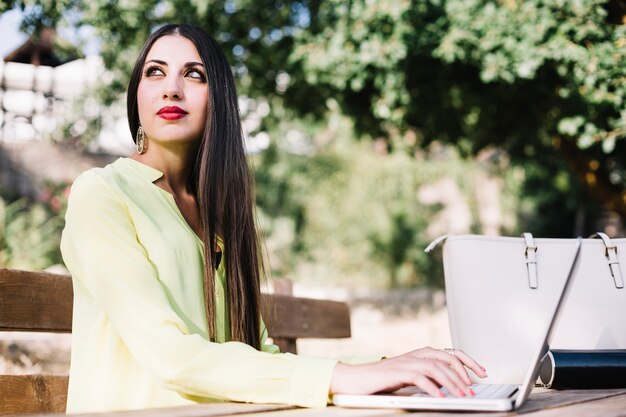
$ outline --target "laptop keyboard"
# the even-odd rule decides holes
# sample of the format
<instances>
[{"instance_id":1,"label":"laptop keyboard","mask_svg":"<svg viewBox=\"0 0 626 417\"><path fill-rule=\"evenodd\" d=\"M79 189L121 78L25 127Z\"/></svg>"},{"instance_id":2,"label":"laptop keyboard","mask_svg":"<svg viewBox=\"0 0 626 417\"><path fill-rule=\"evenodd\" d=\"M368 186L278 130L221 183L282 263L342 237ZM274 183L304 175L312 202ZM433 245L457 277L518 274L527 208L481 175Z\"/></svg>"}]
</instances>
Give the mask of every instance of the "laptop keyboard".
<instances>
[{"instance_id":1,"label":"laptop keyboard","mask_svg":"<svg viewBox=\"0 0 626 417\"><path fill-rule=\"evenodd\" d=\"M475 398L506 398L518 388L518 385L496 384L474 384L469 387L476 393ZM450 396L446 388L441 388L441 390L446 396Z\"/></svg>"}]
</instances>

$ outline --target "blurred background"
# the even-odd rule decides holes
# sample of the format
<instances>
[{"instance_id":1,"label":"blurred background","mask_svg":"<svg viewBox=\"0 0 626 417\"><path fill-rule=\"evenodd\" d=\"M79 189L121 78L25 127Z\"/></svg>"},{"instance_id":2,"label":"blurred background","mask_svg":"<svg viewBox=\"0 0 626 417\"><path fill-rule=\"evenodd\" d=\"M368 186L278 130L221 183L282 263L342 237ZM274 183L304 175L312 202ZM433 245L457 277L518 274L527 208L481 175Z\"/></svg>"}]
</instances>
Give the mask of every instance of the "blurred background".
<instances>
[{"instance_id":1,"label":"blurred background","mask_svg":"<svg viewBox=\"0 0 626 417\"><path fill-rule=\"evenodd\" d=\"M422 249L438 235L468 233L514 236L526 231L542 237L569 237L602 231L613 237L623 236L626 211L626 0L118 0L27 0L0 2L0 235L0 267L64 271L58 247L66 201L73 179L87 168L103 165L134 152L125 114L125 89L140 46L154 29L166 23L189 22L203 26L224 47L236 78L250 161L256 172L258 213L265 240L270 277L293 279L297 295L347 300L352 306L354 338L341 342L313 341L298 347L301 352L313 354L398 353L415 346L449 344L440 253L426 255ZM66 340L44 350L58 353L51 359L7 339L0 343L0 367L46 367L63 373L68 363Z\"/></svg>"}]
</instances>

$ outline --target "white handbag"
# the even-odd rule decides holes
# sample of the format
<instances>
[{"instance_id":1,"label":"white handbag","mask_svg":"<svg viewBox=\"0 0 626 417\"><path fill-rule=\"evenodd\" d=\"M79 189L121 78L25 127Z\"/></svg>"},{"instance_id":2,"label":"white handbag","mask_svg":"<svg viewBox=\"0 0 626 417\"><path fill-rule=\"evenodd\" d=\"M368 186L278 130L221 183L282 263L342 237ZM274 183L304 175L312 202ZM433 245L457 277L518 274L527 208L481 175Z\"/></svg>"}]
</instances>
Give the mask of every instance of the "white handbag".
<instances>
[{"instance_id":1,"label":"white handbag","mask_svg":"<svg viewBox=\"0 0 626 417\"><path fill-rule=\"evenodd\" d=\"M527 371L542 331L550 318L549 310L554 303L576 239L533 238L532 234L524 233L523 237L496 237L472 235L443 236L435 240L425 250L429 253L442 242L447 306L453 345L473 357L487 369L489 377L479 381L490 383L521 383ZM581 249L580 261L557 324L556 334L550 342L550 349L569 350L626 349L626 292L622 269L626 269L626 239L610 239L606 234L596 233L597 239L584 239Z\"/></svg>"}]
</instances>

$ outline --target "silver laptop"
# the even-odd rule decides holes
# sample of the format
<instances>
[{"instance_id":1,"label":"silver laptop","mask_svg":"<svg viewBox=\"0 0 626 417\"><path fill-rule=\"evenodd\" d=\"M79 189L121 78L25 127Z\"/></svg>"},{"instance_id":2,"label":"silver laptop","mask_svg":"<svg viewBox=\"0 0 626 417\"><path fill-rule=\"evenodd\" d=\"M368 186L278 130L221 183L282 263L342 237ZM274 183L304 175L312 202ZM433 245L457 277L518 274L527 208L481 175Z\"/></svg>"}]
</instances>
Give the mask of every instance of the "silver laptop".
<instances>
[{"instance_id":1,"label":"silver laptop","mask_svg":"<svg viewBox=\"0 0 626 417\"><path fill-rule=\"evenodd\" d=\"M548 351L548 343L552 338L555 332L557 319L563 302L565 293L571 285L573 273L577 266L582 239L578 238L563 281L560 292L552 310L552 315L529 366L528 371L522 385L476 384L471 386L477 395L470 397L432 397L415 387L404 388L392 393L366 395L344 394L337 394L333 396L332 403L338 406L368 408L397 408L419 410L489 411L506 411L516 409L522 406L534 386L538 376L541 361ZM447 394L444 388L442 388L443 393Z\"/></svg>"}]
</instances>

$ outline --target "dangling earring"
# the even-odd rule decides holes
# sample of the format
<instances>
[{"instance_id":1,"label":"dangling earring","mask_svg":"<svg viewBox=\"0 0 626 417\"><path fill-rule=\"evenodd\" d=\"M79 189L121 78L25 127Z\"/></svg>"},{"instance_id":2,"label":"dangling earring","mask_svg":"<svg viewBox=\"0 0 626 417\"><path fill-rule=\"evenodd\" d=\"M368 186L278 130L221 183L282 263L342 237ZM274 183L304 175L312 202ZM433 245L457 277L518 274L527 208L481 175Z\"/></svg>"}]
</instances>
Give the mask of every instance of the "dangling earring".
<instances>
[{"instance_id":1,"label":"dangling earring","mask_svg":"<svg viewBox=\"0 0 626 417\"><path fill-rule=\"evenodd\" d=\"M145 151L145 135L142 126L140 125L137 131L136 140L136 149L138 154L143 154Z\"/></svg>"}]
</instances>

